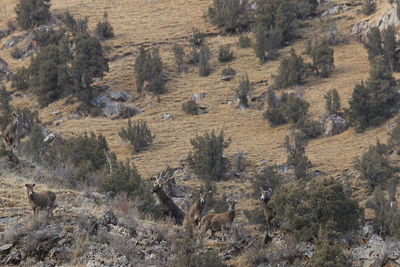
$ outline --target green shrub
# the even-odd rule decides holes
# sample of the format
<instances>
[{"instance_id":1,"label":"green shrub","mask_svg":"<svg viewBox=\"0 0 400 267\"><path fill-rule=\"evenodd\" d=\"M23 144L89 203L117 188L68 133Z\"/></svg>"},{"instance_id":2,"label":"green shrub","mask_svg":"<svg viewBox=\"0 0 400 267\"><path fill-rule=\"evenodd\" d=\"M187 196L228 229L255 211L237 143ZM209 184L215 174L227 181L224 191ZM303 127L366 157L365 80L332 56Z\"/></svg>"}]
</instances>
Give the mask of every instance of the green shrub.
<instances>
[{"instance_id":1,"label":"green shrub","mask_svg":"<svg viewBox=\"0 0 400 267\"><path fill-rule=\"evenodd\" d=\"M302 132L306 137L307 138L311 139L312 138L316 138L322 135L323 131L323 128L321 124L317 121L312 120L304 116L299 119L295 125L295 129L298 131Z\"/></svg>"},{"instance_id":2,"label":"green shrub","mask_svg":"<svg viewBox=\"0 0 400 267\"><path fill-rule=\"evenodd\" d=\"M325 109L327 113L331 116L338 113L341 108L341 106L340 97L338 92L336 89L332 89L334 90L331 90L324 95L325 101L326 99Z\"/></svg>"},{"instance_id":3,"label":"green shrub","mask_svg":"<svg viewBox=\"0 0 400 267\"><path fill-rule=\"evenodd\" d=\"M19 47L14 47L11 52L10 55L15 59L20 59L22 57L23 53L22 49L18 48Z\"/></svg>"},{"instance_id":4,"label":"green shrub","mask_svg":"<svg viewBox=\"0 0 400 267\"><path fill-rule=\"evenodd\" d=\"M164 88L165 80L162 76L163 67L163 63L159 55L158 49L153 49L153 52L148 51L146 52L142 46L139 51L139 54L135 61L135 65L136 83L138 91L141 93L143 89L144 82L148 83L147 89L154 94L158 95L164 92Z\"/></svg>"},{"instance_id":5,"label":"green shrub","mask_svg":"<svg viewBox=\"0 0 400 267\"><path fill-rule=\"evenodd\" d=\"M128 125L127 129L121 128L119 132L118 133L120 137L124 140L125 140L129 141L133 148L134 152L138 152L143 149L151 145L153 138L152 134L145 121L140 121L134 122L133 127L130 119L128 119Z\"/></svg>"},{"instance_id":6,"label":"green shrub","mask_svg":"<svg viewBox=\"0 0 400 267\"><path fill-rule=\"evenodd\" d=\"M398 71L399 67L398 58L396 54L397 45L396 36L396 32L393 26L389 25L387 29L384 31L383 40L383 48L385 60L387 61L393 71Z\"/></svg>"},{"instance_id":7,"label":"green shrub","mask_svg":"<svg viewBox=\"0 0 400 267\"><path fill-rule=\"evenodd\" d=\"M225 141L223 132L216 136L214 130L210 133L205 133L204 136L197 136L189 141L193 148L193 152L190 152L187 158L188 162L194 167L194 172L202 178L207 180L220 178L225 170L225 163L226 159L223 155L223 151L229 146L231 140Z\"/></svg>"},{"instance_id":8,"label":"green shrub","mask_svg":"<svg viewBox=\"0 0 400 267\"><path fill-rule=\"evenodd\" d=\"M282 109L282 111L284 115L288 120L289 121L295 123L301 118L307 114L310 105L308 102L293 94L282 93L280 100L280 105Z\"/></svg>"},{"instance_id":9,"label":"green shrub","mask_svg":"<svg viewBox=\"0 0 400 267\"><path fill-rule=\"evenodd\" d=\"M103 192L107 192L111 191L117 194L121 192L126 192L130 198L139 200L139 205L137 206L140 211L148 214L155 218L161 217L161 211L158 205L155 205L155 201L151 194L150 185L145 183L142 179L135 166L132 162L132 165L127 158L125 163L121 162L117 162L114 158L110 163L112 167L112 171L110 172L109 168L105 167L101 175L99 182L99 190Z\"/></svg>"},{"instance_id":10,"label":"green shrub","mask_svg":"<svg viewBox=\"0 0 400 267\"><path fill-rule=\"evenodd\" d=\"M228 45L220 45L219 47L218 56L218 60L221 62L226 62L230 61L234 58L233 55L233 51L231 51L229 43Z\"/></svg>"},{"instance_id":11,"label":"green shrub","mask_svg":"<svg viewBox=\"0 0 400 267\"><path fill-rule=\"evenodd\" d=\"M192 49L188 55L188 59L187 60L188 64L193 65L197 65L199 62L200 55L199 52L197 52L195 47L192 47Z\"/></svg>"},{"instance_id":12,"label":"green shrub","mask_svg":"<svg viewBox=\"0 0 400 267\"><path fill-rule=\"evenodd\" d=\"M285 124L288 122L287 119L284 115L282 109L273 107L269 107L263 114L264 118L268 120L269 124L272 126L276 126Z\"/></svg>"},{"instance_id":13,"label":"green shrub","mask_svg":"<svg viewBox=\"0 0 400 267\"><path fill-rule=\"evenodd\" d=\"M368 55L368 59L371 61L374 57L383 55L384 54L384 50L382 46L382 42L381 35L380 31L378 27L371 27L371 28L368 34L368 40L364 45L364 46L367 51Z\"/></svg>"},{"instance_id":14,"label":"green shrub","mask_svg":"<svg viewBox=\"0 0 400 267\"><path fill-rule=\"evenodd\" d=\"M293 85L302 84L305 77L305 71L306 73L305 65L301 56L297 56L294 50L292 48L289 56L282 59L279 68L279 75L276 81L278 88L286 88Z\"/></svg>"},{"instance_id":15,"label":"green shrub","mask_svg":"<svg viewBox=\"0 0 400 267\"><path fill-rule=\"evenodd\" d=\"M5 129L9 124L11 122L12 114L10 103L11 98L10 93L8 93L5 87L6 86L1 86L0 91L0 129L2 133L3 133Z\"/></svg>"},{"instance_id":16,"label":"green shrub","mask_svg":"<svg viewBox=\"0 0 400 267\"><path fill-rule=\"evenodd\" d=\"M331 267L333 266L338 267L343 267L347 266L346 262L346 258L341 247L340 246L337 241L331 240L330 239L326 230L320 229L319 231L317 240L315 242L315 249L313 254L310 260L309 267Z\"/></svg>"},{"instance_id":17,"label":"green shrub","mask_svg":"<svg viewBox=\"0 0 400 267\"><path fill-rule=\"evenodd\" d=\"M12 82L11 87L16 89L19 90L25 90L29 88L29 69L28 69L23 66L22 68L17 69L17 71L14 75L12 79Z\"/></svg>"},{"instance_id":18,"label":"green shrub","mask_svg":"<svg viewBox=\"0 0 400 267\"><path fill-rule=\"evenodd\" d=\"M269 203L272 208L276 213L273 222L278 224L282 230L291 234L298 240L309 241L317 237L320 228L341 233L357 229L362 212L357 202L345 194L343 186L340 182L332 178L319 181L314 181L308 186L302 182L278 188L274 193Z\"/></svg>"},{"instance_id":19,"label":"green shrub","mask_svg":"<svg viewBox=\"0 0 400 267\"><path fill-rule=\"evenodd\" d=\"M184 59L185 57L185 53L183 49L180 45L176 44L173 47L173 52L175 57L177 68L178 66L178 71L181 72L185 70Z\"/></svg>"},{"instance_id":20,"label":"green shrub","mask_svg":"<svg viewBox=\"0 0 400 267\"><path fill-rule=\"evenodd\" d=\"M386 152L388 148L386 145L377 142L376 146L370 146L367 152L362 155L361 160L357 159L355 167L360 173L360 177L362 180L366 180L368 186L370 190L374 190L377 185L382 187L386 186L388 180L392 178L394 174L394 169L386 156Z\"/></svg>"},{"instance_id":21,"label":"green shrub","mask_svg":"<svg viewBox=\"0 0 400 267\"><path fill-rule=\"evenodd\" d=\"M42 158L43 147L43 143L44 137L43 130L39 123L35 122L34 124L28 140L25 145L28 154L32 157L35 162L40 162Z\"/></svg>"},{"instance_id":22,"label":"green shrub","mask_svg":"<svg viewBox=\"0 0 400 267\"><path fill-rule=\"evenodd\" d=\"M226 68L222 70L221 75L223 77L231 76L233 77L236 73L236 72L233 68L229 67L230 68Z\"/></svg>"},{"instance_id":23,"label":"green shrub","mask_svg":"<svg viewBox=\"0 0 400 267\"><path fill-rule=\"evenodd\" d=\"M61 29L57 30L44 28L38 28L33 31L33 35L32 37L36 42L38 47L46 47L50 45L58 45L61 40L65 35L65 30Z\"/></svg>"},{"instance_id":24,"label":"green shrub","mask_svg":"<svg viewBox=\"0 0 400 267\"><path fill-rule=\"evenodd\" d=\"M267 29L265 23L262 22L264 21L257 21L257 22L253 31L254 33L255 41L253 45L253 48L255 52L256 56L259 60L261 64L265 62L266 61L266 57L265 53L267 49Z\"/></svg>"},{"instance_id":25,"label":"green shrub","mask_svg":"<svg viewBox=\"0 0 400 267\"><path fill-rule=\"evenodd\" d=\"M182 104L182 109L188 114L194 115L198 115L198 104L193 100L188 100Z\"/></svg>"},{"instance_id":26,"label":"green shrub","mask_svg":"<svg viewBox=\"0 0 400 267\"><path fill-rule=\"evenodd\" d=\"M322 77L328 77L332 71L334 67L334 50L327 45L329 44L325 41L322 41L321 43L314 46L311 51L311 56L313 61L312 66L312 67L318 76L319 75Z\"/></svg>"},{"instance_id":27,"label":"green shrub","mask_svg":"<svg viewBox=\"0 0 400 267\"><path fill-rule=\"evenodd\" d=\"M376 4L374 0L365 0L363 5L362 7L362 11L365 15L369 15L373 14L376 10Z\"/></svg>"},{"instance_id":28,"label":"green shrub","mask_svg":"<svg viewBox=\"0 0 400 267\"><path fill-rule=\"evenodd\" d=\"M238 43L240 48L247 48L251 47L251 41L249 37L242 35L239 38L239 39Z\"/></svg>"},{"instance_id":29,"label":"green shrub","mask_svg":"<svg viewBox=\"0 0 400 267\"><path fill-rule=\"evenodd\" d=\"M51 16L49 9L50 9L50 4L47 3L51 0L20 0L18 4L16 5L15 9L16 17L16 21L19 27L20 27L24 30L27 29L31 29L35 27L48 22Z\"/></svg>"},{"instance_id":30,"label":"green shrub","mask_svg":"<svg viewBox=\"0 0 400 267\"><path fill-rule=\"evenodd\" d=\"M214 251L207 251L204 253L200 253L198 252L204 250L202 246L201 242L198 242L198 238L195 234L192 224L188 223L185 226L183 238L177 238L173 243L173 249L175 256L174 260L170 264L170 266L183 267L206 267L210 266L217 267L224 267L227 265L222 262Z\"/></svg>"},{"instance_id":31,"label":"green shrub","mask_svg":"<svg viewBox=\"0 0 400 267\"><path fill-rule=\"evenodd\" d=\"M305 153L305 148L307 144L307 138L305 134L301 132L297 132L294 136L294 144L291 144L289 136L286 136L284 146L288 154L287 159L287 165L293 167L295 171L295 177L298 179L302 178L306 178L307 173L307 169L309 168L310 163Z\"/></svg>"},{"instance_id":32,"label":"green shrub","mask_svg":"<svg viewBox=\"0 0 400 267\"><path fill-rule=\"evenodd\" d=\"M240 78L239 85L239 87L235 89L234 88L235 96L239 101L239 107L247 108L248 106L248 97L252 97L251 96L254 89L252 85L250 83L247 74L245 76Z\"/></svg>"},{"instance_id":33,"label":"green shrub","mask_svg":"<svg viewBox=\"0 0 400 267\"><path fill-rule=\"evenodd\" d=\"M108 15L106 11L105 11L103 15L103 21L99 21L96 26L95 33L95 34L100 40L113 38L114 36L113 28L108 20Z\"/></svg>"},{"instance_id":34,"label":"green shrub","mask_svg":"<svg viewBox=\"0 0 400 267\"><path fill-rule=\"evenodd\" d=\"M0 158L4 158L7 162L9 167L12 169L14 169L18 167L20 162L19 161L18 157L16 156L12 150L6 148L5 144L2 142L0 142Z\"/></svg>"},{"instance_id":35,"label":"green shrub","mask_svg":"<svg viewBox=\"0 0 400 267\"><path fill-rule=\"evenodd\" d=\"M392 116L393 112L392 109L396 104L399 98L399 94L397 91L396 83L389 65L386 62L382 56L375 56L371 61L371 68L369 74L370 74L369 78L365 84L363 82L356 85L351 98L349 102L350 106L349 110L346 111L349 118L350 123L355 126L357 131L363 131L370 126L380 125L384 120Z\"/></svg>"},{"instance_id":36,"label":"green shrub","mask_svg":"<svg viewBox=\"0 0 400 267\"><path fill-rule=\"evenodd\" d=\"M199 47L203 45L205 41L205 34L201 32L198 28L194 27L193 29L192 27L192 32L188 39L189 43L192 47Z\"/></svg>"},{"instance_id":37,"label":"green shrub","mask_svg":"<svg viewBox=\"0 0 400 267\"><path fill-rule=\"evenodd\" d=\"M250 14L249 4L247 0L240 1L238 0L213 0L213 3L209 6L207 15L210 19L211 23L219 27L224 28L225 31L230 32L241 32L247 30L251 22L249 14Z\"/></svg>"},{"instance_id":38,"label":"green shrub","mask_svg":"<svg viewBox=\"0 0 400 267\"><path fill-rule=\"evenodd\" d=\"M201 77L208 76L211 72L211 67L209 61L211 57L211 53L208 47L206 46L202 46L200 50L199 57L199 74Z\"/></svg>"}]
</instances>

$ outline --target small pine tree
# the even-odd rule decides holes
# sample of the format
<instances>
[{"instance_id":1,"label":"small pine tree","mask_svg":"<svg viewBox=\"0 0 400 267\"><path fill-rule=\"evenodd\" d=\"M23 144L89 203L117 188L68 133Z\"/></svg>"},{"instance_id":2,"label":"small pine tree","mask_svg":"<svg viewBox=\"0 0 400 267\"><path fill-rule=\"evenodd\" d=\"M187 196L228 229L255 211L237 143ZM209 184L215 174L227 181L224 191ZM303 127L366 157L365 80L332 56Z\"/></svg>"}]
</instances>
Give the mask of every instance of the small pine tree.
<instances>
[{"instance_id":1,"label":"small pine tree","mask_svg":"<svg viewBox=\"0 0 400 267\"><path fill-rule=\"evenodd\" d=\"M96 26L95 33L96 36L101 40L113 38L114 36L113 28L111 24L108 20L108 15L106 11L105 11L103 15L103 21L99 21Z\"/></svg>"},{"instance_id":2,"label":"small pine tree","mask_svg":"<svg viewBox=\"0 0 400 267\"><path fill-rule=\"evenodd\" d=\"M247 74L245 76L240 78L239 85L239 87L238 88L234 90L236 98L239 100L239 107L242 108L247 108L248 106L248 97L252 97L251 96L253 90L253 86L250 83Z\"/></svg>"},{"instance_id":3,"label":"small pine tree","mask_svg":"<svg viewBox=\"0 0 400 267\"><path fill-rule=\"evenodd\" d=\"M221 45L219 48L218 55L218 60L221 62L227 62L232 60L233 58L233 51L231 51L230 46L229 44L225 45Z\"/></svg>"},{"instance_id":4,"label":"small pine tree","mask_svg":"<svg viewBox=\"0 0 400 267\"><path fill-rule=\"evenodd\" d=\"M213 4L209 6L207 15L210 19L211 23L218 26L224 28L228 32L242 32L248 29L251 22L250 17L250 6L248 0L213 0Z\"/></svg>"},{"instance_id":5,"label":"small pine tree","mask_svg":"<svg viewBox=\"0 0 400 267\"><path fill-rule=\"evenodd\" d=\"M330 240L329 236L328 231L321 228L318 233L318 237L315 243L315 249L313 254L310 260L309 267L343 267L347 266L345 256L342 249L338 243L334 240Z\"/></svg>"},{"instance_id":6,"label":"small pine tree","mask_svg":"<svg viewBox=\"0 0 400 267\"><path fill-rule=\"evenodd\" d=\"M326 101L325 108L327 113L331 116L337 113L341 109L341 105L340 98L338 91L335 89L333 89L325 94L324 97Z\"/></svg>"},{"instance_id":7,"label":"small pine tree","mask_svg":"<svg viewBox=\"0 0 400 267\"><path fill-rule=\"evenodd\" d=\"M287 165L293 167L295 171L295 177L298 179L306 177L307 173L308 166L310 165L309 161L305 154L305 148L307 144L307 137L301 133L297 133L294 137L294 145L291 144L289 136L286 136L284 146L288 154L287 159Z\"/></svg>"},{"instance_id":8,"label":"small pine tree","mask_svg":"<svg viewBox=\"0 0 400 267\"><path fill-rule=\"evenodd\" d=\"M20 27L24 30L33 28L40 25L48 22L51 16L50 11L50 4L48 4L50 0L20 0L15 9L16 17L16 21L19 27Z\"/></svg>"},{"instance_id":9,"label":"small pine tree","mask_svg":"<svg viewBox=\"0 0 400 267\"><path fill-rule=\"evenodd\" d=\"M229 138L226 142L224 137L224 133L222 132L217 136L213 130L211 133L205 133L204 136L197 136L189 141L192 146L194 151L189 153L187 159L190 164L194 167L194 172L198 175L208 180L211 179L216 179L221 177L225 168L225 162L226 160L223 154L224 149L228 147L231 141Z\"/></svg>"},{"instance_id":10,"label":"small pine tree","mask_svg":"<svg viewBox=\"0 0 400 267\"><path fill-rule=\"evenodd\" d=\"M257 59L258 57L260 61L260 63L264 63L266 59L265 52L267 48L267 31L265 26L262 21L257 21L255 28L254 34L255 38L255 42L253 47L255 51Z\"/></svg>"},{"instance_id":11,"label":"small pine tree","mask_svg":"<svg viewBox=\"0 0 400 267\"><path fill-rule=\"evenodd\" d=\"M19 68L12 78L12 82L11 87L16 89L19 90L25 90L29 88L30 72L29 69L25 68L25 66L21 67L23 68Z\"/></svg>"},{"instance_id":12,"label":"small pine tree","mask_svg":"<svg viewBox=\"0 0 400 267\"><path fill-rule=\"evenodd\" d=\"M10 98L10 93L8 93L5 87L6 86L2 86L0 90L0 128L1 132L4 132L5 128L8 126L11 121L12 115L11 117L12 112L10 104L11 96Z\"/></svg>"},{"instance_id":13,"label":"small pine tree","mask_svg":"<svg viewBox=\"0 0 400 267\"><path fill-rule=\"evenodd\" d=\"M371 60L375 57L384 54L384 51L382 45L381 33L378 27L371 27L370 31L368 35L368 40L364 45L364 46L367 50L368 55L368 59Z\"/></svg>"},{"instance_id":14,"label":"small pine tree","mask_svg":"<svg viewBox=\"0 0 400 267\"><path fill-rule=\"evenodd\" d=\"M130 119L129 117L128 121L128 125L127 129L121 128L119 132L118 133L121 138L130 142L130 143L133 147L134 152L138 152L143 149L147 147L152 143L153 139L153 137L150 130L147 126L146 122L144 121L138 121L133 124L133 127Z\"/></svg>"},{"instance_id":15,"label":"small pine tree","mask_svg":"<svg viewBox=\"0 0 400 267\"><path fill-rule=\"evenodd\" d=\"M311 51L311 56L313 61L312 66L312 67L316 73L322 77L328 77L329 75L332 71L334 67L334 50L328 46L328 44L325 40L321 42L321 43L314 46Z\"/></svg>"},{"instance_id":16,"label":"small pine tree","mask_svg":"<svg viewBox=\"0 0 400 267\"><path fill-rule=\"evenodd\" d=\"M362 12L367 15L369 15L373 14L376 10L376 4L374 0L365 0L363 5L362 8Z\"/></svg>"},{"instance_id":17,"label":"small pine tree","mask_svg":"<svg viewBox=\"0 0 400 267\"><path fill-rule=\"evenodd\" d=\"M173 47L173 52L175 57L177 68L178 66L178 71L181 72L185 71L185 67L184 63L185 53L183 49L179 44L175 44Z\"/></svg>"},{"instance_id":18,"label":"small pine tree","mask_svg":"<svg viewBox=\"0 0 400 267\"><path fill-rule=\"evenodd\" d=\"M208 76L211 72L211 67L209 62L211 55L209 48L206 46L202 46L200 50L199 57L199 74L201 77Z\"/></svg>"},{"instance_id":19,"label":"small pine tree","mask_svg":"<svg viewBox=\"0 0 400 267\"><path fill-rule=\"evenodd\" d=\"M383 44L384 56L386 61L389 65L393 71L397 70L398 68L396 60L396 56L395 52L397 44L395 35L395 31L394 27L391 25L385 30L383 38Z\"/></svg>"},{"instance_id":20,"label":"small pine tree","mask_svg":"<svg viewBox=\"0 0 400 267\"><path fill-rule=\"evenodd\" d=\"M290 56L283 58L281 61L279 69L279 76L276 81L279 88L286 88L293 85L300 84L303 82L305 74L305 65L301 56L297 56L294 50L295 49L291 49Z\"/></svg>"},{"instance_id":21,"label":"small pine tree","mask_svg":"<svg viewBox=\"0 0 400 267\"><path fill-rule=\"evenodd\" d=\"M194 115L198 115L198 105L193 99L187 101L182 104L182 109L188 114Z\"/></svg>"}]
</instances>

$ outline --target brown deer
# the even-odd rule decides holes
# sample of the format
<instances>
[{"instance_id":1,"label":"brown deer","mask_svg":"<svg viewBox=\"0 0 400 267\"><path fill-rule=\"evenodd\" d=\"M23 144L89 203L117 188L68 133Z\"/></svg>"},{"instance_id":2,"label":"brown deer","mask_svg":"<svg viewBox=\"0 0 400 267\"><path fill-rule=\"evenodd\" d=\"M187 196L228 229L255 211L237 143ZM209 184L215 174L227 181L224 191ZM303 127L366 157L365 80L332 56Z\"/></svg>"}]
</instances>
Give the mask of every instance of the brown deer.
<instances>
[{"instance_id":1,"label":"brown deer","mask_svg":"<svg viewBox=\"0 0 400 267\"><path fill-rule=\"evenodd\" d=\"M196 203L192 205L189 211L189 218L191 223L197 228L201 219L203 209L205 205L207 196L211 193L211 191L203 193L204 192L200 191L200 197L198 201L196 201Z\"/></svg>"},{"instance_id":2,"label":"brown deer","mask_svg":"<svg viewBox=\"0 0 400 267\"><path fill-rule=\"evenodd\" d=\"M20 123L20 116L13 112L13 120L6 128L3 134L3 140L6 146L13 150L18 147L20 143L20 139L19 130L18 128Z\"/></svg>"},{"instance_id":3,"label":"brown deer","mask_svg":"<svg viewBox=\"0 0 400 267\"><path fill-rule=\"evenodd\" d=\"M211 237L213 237L215 233L215 232L223 230L228 227L226 226L234 221L235 215L235 206L237 203L237 201L233 201L229 199L228 199L226 200L229 206L228 210L222 213L214 214L206 214L201 220L200 224L200 228L202 228L202 231L200 235L202 238L209 228L212 232Z\"/></svg>"},{"instance_id":4,"label":"brown deer","mask_svg":"<svg viewBox=\"0 0 400 267\"><path fill-rule=\"evenodd\" d=\"M271 222L271 221L274 216L274 212L268 205L268 203L272 196L273 191L272 188L268 188L266 191L264 188L260 187L261 194L260 198L261 200L267 227L267 235L269 234L270 230L270 226L274 226L273 225Z\"/></svg>"},{"instance_id":5,"label":"brown deer","mask_svg":"<svg viewBox=\"0 0 400 267\"><path fill-rule=\"evenodd\" d=\"M173 218L175 221L175 223L182 225L185 216L181 209L177 206L174 202L164 191L162 187L162 185L175 178L177 171L173 174L174 175L165 181L160 183L160 179L163 178L161 173L159 178L156 178L154 183L152 184L154 185L152 191L154 193L156 193L159 203L161 209L165 216L169 216Z\"/></svg>"},{"instance_id":6,"label":"brown deer","mask_svg":"<svg viewBox=\"0 0 400 267\"><path fill-rule=\"evenodd\" d=\"M31 205L34 215L34 217L37 218L40 209L47 209L51 216L53 215L53 210L56 206L55 203L56 197L55 193L51 191L35 192L33 190L33 186L34 188L35 184L24 184L27 189L28 196L30 207Z\"/></svg>"}]
</instances>

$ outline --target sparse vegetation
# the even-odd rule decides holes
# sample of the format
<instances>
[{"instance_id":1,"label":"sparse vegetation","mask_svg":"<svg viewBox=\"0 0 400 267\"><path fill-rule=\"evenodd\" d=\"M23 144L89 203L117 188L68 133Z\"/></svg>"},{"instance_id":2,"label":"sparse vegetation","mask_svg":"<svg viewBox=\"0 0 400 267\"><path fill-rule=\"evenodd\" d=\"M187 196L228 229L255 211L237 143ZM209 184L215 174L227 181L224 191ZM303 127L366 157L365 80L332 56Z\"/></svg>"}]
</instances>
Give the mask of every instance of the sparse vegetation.
<instances>
[{"instance_id":1,"label":"sparse vegetation","mask_svg":"<svg viewBox=\"0 0 400 267\"><path fill-rule=\"evenodd\" d=\"M238 43L240 48L247 48L251 47L251 41L249 37L242 35L239 38L239 39Z\"/></svg>"},{"instance_id":2,"label":"sparse vegetation","mask_svg":"<svg viewBox=\"0 0 400 267\"><path fill-rule=\"evenodd\" d=\"M218 60L221 62L227 62L232 60L233 58L233 51L231 51L230 46L231 45L222 45L219 47L218 56Z\"/></svg>"},{"instance_id":3,"label":"sparse vegetation","mask_svg":"<svg viewBox=\"0 0 400 267\"><path fill-rule=\"evenodd\" d=\"M239 85L239 87L235 89L234 90L236 98L238 99L240 109L241 108L247 108L248 106L248 97L251 97L252 93L254 89L249 80L247 74L245 76L240 78Z\"/></svg>"},{"instance_id":4,"label":"sparse vegetation","mask_svg":"<svg viewBox=\"0 0 400 267\"><path fill-rule=\"evenodd\" d=\"M307 136L301 132L294 135L294 141L292 145L289 136L286 136L284 146L288 154L287 157L287 165L294 168L294 174L297 179L305 179L307 175L307 171L309 167L310 162L305 154L305 148L307 144Z\"/></svg>"},{"instance_id":5,"label":"sparse vegetation","mask_svg":"<svg viewBox=\"0 0 400 267\"><path fill-rule=\"evenodd\" d=\"M199 59L199 74L201 77L208 76L211 72L211 67L209 62L211 57L211 53L208 47L207 46L203 46L200 48Z\"/></svg>"},{"instance_id":6,"label":"sparse vegetation","mask_svg":"<svg viewBox=\"0 0 400 267\"><path fill-rule=\"evenodd\" d=\"M118 133L120 137L124 140L129 141L133 148L133 151L136 153L145 148L151 145L153 138L152 134L145 121L140 121L134 122L133 126L130 119L128 119L128 125L127 129L123 128L122 127Z\"/></svg>"},{"instance_id":7,"label":"sparse vegetation","mask_svg":"<svg viewBox=\"0 0 400 267\"><path fill-rule=\"evenodd\" d=\"M178 66L178 71L181 72L185 71L185 67L184 63L185 53L181 45L175 44L173 47L173 52L175 57L177 68Z\"/></svg>"},{"instance_id":8,"label":"sparse vegetation","mask_svg":"<svg viewBox=\"0 0 400 267\"><path fill-rule=\"evenodd\" d=\"M277 86L280 88L286 88L290 86L295 85L301 84L304 80L305 76L305 65L301 56L297 56L294 50L292 49L289 56L282 59L280 64L279 71L279 75L276 81Z\"/></svg>"},{"instance_id":9,"label":"sparse vegetation","mask_svg":"<svg viewBox=\"0 0 400 267\"><path fill-rule=\"evenodd\" d=\"M364 0L363 6L362 7L362 11L365 15L369 15L373 14L376 10L376 4L374 0Z\"/></svg>"},{"instance_id":10,"label":"sparse vegetation","mask_svg":"<svg viewBox=\"0 0 400 267\"><path fill-rule=\"evenodd\" d=\"M113 38L114 36L113 28L108 20L108 15L106 11L105 11L103 15L103 21L99 21L96 26L95 33L95 34L100 40Z\"/></svg>"},{"instance_id":11,"label":"sparse vegetation","mask_svg":"<svg viewBox=\"0 0 400 267\"><path fill-rule=\"evenodd\" d=\"M198 114L198 105L193 99L187 101L182 104L182 108L187 114L196 115Z\"/></svg>"},{"instance_id":12,"label":"sparse vegetation","mask_svg":"<svg viewBox=\"0 0 400 267\"><path fill-rule=\"evenodd\" d=\"M189 141L193 148L194 151L189 153L187 160L194 168L194 172L202 178L207 180L210 179L216 179L221 178L225 169L225 162L226 160L223 154L224 150L230 145L231 139L225 140L223 131L218 135L215 134L214 130L210 133L205 133L204 136L197 136Z\"/></svg>"},{"instance_id":13,"label":"sparse vegetation","mask_svg":"<svg viewBox=\"0 0 400 267\"><path fill-rule=\"evenodd\" d=\"M25 30L26 29L31 29L42 24L48 22L51 16L49 9L50 9L50 3L49 5L50 0L20 0L16 7L15 6L16 20L18 26Z\"/></svg>"},{"instance_id":14,"label":"sparse vegetation","mask_svg":"<svg viewBox=\"0 0 400 267\"><path fill-rule=\"evenodd\" d=\"M208 9L208 14L207 14L210 19L211 23L219 27L223 28L228 32L241 32L247 30L251 22L249 14L249 2L246 0L242 1L236 0L213 0L213 2Z\"/></svg>"},{"instance_id":15,"label":"sparse vegetation","mask_svg":"<svg viewBox=\"0 0 400 267\"><path fill-rule=\"evenodd\" d=\"M332 71L334 67L334 50L327 45L329 44L325 41L322 41L321 43L314 46L311 50L311 56L313 61L312 66L313 70L317 73L316 74L321 76L322 77L328 77Z\"/></svg>"}]
</instances>

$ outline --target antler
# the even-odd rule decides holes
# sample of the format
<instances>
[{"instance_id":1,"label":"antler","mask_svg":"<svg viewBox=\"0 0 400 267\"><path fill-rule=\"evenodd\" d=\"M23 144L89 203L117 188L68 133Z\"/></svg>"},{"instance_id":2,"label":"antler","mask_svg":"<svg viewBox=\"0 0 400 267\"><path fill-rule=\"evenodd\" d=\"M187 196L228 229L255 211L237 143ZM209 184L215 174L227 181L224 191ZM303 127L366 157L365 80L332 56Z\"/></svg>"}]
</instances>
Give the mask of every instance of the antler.
<instances>
[{"instance_id":1,"label":"antler","mask_svg":"<svg viewBox=\"0 0 400 267\"><path fill-rule=\"evenodd\" d=\"M162 185L168 183L170 180L175 179L178 175L177 176L178 170L176 170L172 176L166 180L159 184ZM163 176L165 177L161 177L164 178L168 175Z\"/></svg>"}]
</instances>

